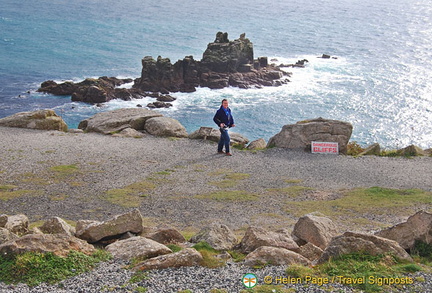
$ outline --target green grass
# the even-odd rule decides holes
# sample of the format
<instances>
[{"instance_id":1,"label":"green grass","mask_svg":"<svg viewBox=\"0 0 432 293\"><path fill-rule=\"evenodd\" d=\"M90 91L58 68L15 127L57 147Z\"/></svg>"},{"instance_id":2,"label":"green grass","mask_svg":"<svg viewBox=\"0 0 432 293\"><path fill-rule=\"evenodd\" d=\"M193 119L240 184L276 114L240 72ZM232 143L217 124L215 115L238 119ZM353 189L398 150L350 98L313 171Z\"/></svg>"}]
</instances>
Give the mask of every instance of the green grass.
<instances>
[{"instance_id":1,"label":"green grass","mask_svg":"<svg viewBox=\"0 0 432 293\"><path fill-rule=\"evenodd\" d=\"M280 188L271 188L267 189L267 192L272 195L283 195L289 197L295 198L298 197L308 191L310 191L314 189L312 188L301 186L299 186L295 185L297 186L292 186Z\"/></svg>"},{"instance_id":2,"label":"green grass","mask_svg":"<svg viewBox=\"0 0 432 293\"><path fill-rule=\"evenodd\" d=\"M22 196L31 194L36 195L40 194L40 192L32 190L23 190L17 189L20 187L13 185L0 185L0 200L5 201L21 197Z\"/></svg>"},{"instance_id":3,"label":"green grass","mask_svg":"<svg viewBox=\"0 0 432 293\"><path fill-rule=\"evenodd\" d=\"M50 167L50 171L57 173L60 176L66 176L78 173L80 173L79 167L75 164L71 164L73 165L61 165Z\"/></svg>"},{"instance_id":4,"label":"green grass","mask_svg":"<svg viewBox=\"0 0 432 293\"><path fill-rule=\"evenodd\" d=\"M171 249L173 253L178 252L182 250L182 247L179 246L174 244L167 244L166 246L170 249Z\"/></svg>"},{"instance_id":5,"label":"green grass","mask_svg":"<svg viewBox=\"0 0 432 293\"><path fill-rule=\"evenodd\" d=\"M219 251L216 250L210 246L207 242L203 241L201 241L193 246L196 250L200 252L203 258L200 265L209 268L217 268L225 265L225 261L220 259L215 256L219 254Z\"/></svg>"},{"instance_id":6,"label":"green grass","mask_svg":"<svg viewBox=\"0 0 432 293\"><path fill-rule=\"evenodd\" d=\"M225 190L221 191L218 191L206 194L196 195L195 197L199 199L208 199L218 201L254 201L259 199L259 196L255 194L246 191L240 190Z\"/></svg>"},{"instance_id":7,"label":"green grass","mask_svg":"<svg viewBox=\"0 0 432 293\"><path fill-rule=\"evenodd\" d=\"M403 215L409 214L414 212L416 206L423 205L428 205L432 204L432 193L418 189L410 189L404 190L375 187L365 189L360 188L344 191L342 197L332 200L313 200L299 201L291 200L285 202L287 212L297 217L316 211L318 211L327 216L347 216L351 219L362 217L363 214L371 214L380 215L384 214Z\"/></svg>"},{"instance_id":8,"label":"green grass","mask_svg":"<svg viewBox=\"0 0 432 293\"><path fill-rule=\"evenodd\" d=\"M26 283L30 286L35 286L41 283L46 283L53 284L63 280L90 270L100 261L106 261L112 257L107 251L99 250L90 256L71 250L66 258L57 256L51 253L28 252L17 255L0 255L0 280L8 284Z\"/></svg>"},{"instance_id":9,"label":"green grass","mask_svg":"<svg viewBox=\"0 0 432 293\"><path fill-rule=\"evenodd\" d=\"M142 181L134 183L127 186L123 188L115 189L108 190L103 196L103 198L112 203L121 206L130 208L133 207L139 207L141 203L142 198L148 196L150 191L156 188L156 184L147 180Z\"/></svg>"}]
</instances>

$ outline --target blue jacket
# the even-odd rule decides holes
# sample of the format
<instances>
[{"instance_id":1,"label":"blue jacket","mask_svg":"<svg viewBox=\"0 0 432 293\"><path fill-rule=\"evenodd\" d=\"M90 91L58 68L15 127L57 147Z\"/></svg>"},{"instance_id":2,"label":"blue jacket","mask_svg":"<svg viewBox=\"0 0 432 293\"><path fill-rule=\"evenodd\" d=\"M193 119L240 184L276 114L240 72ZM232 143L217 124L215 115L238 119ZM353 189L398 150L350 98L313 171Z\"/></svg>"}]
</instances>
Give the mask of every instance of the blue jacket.
<instances>
[{"instance_id":1,"label":"blue jacket","mask_svg":"<svg viewBox=\"0 0 432 293\"><path fill-rule=\"evenodd\" d=\"M229 115L226 114L225 110L222 105L217 111L213 119L213 120L220 128L220 124L223 123L229 127L231 127L233 124L234 126L234 119L232 115L231 116L231 111L229 107L227 109Z\"/></svg>"}]
</instances>

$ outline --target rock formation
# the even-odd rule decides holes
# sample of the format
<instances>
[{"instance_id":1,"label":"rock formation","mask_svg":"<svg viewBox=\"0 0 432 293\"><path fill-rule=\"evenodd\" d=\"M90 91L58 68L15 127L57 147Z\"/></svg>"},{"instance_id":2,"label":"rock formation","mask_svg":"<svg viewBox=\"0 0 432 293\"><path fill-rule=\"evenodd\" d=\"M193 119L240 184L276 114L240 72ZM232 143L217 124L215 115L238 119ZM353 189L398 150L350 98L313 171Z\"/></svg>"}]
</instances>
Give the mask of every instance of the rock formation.
<instances>
[{"instance_id":1,"label":"rock formation","mask_svg":"<svg viewBox=\"0 0 432 293\"><path fill-rule=\"evenodd\" d=\"M0 119L0 126L13 127L34 129L43 130L54 130L67 131L68 127L61 117L56 114L53 110L36 110L38 111L26 112L22 112Z\"/></svg>"},{"instance_id":2,"label":"rock formation","mask_svg":"<svg viewBox=\"0 0 432 293\"><path fill-rule=\"evenodd\" d=\"M79 101L89 103L102 103L114 99L130 100L134 98L141 98L147 96L155 97L151 92L157 92L165 95L171 92L194 92L198 86L216 89L232 86L244 88L267 86L278 86L289 81L285 76L290 75L275 65L269 65L265 56L254 60L253 43L242 34L239 39L229 41L227 33L218 32L215 41L208 44L201 61L196 60L191 56L187 56L172 65L170 59L158 56L156 60L152 56L147 56L142 59L142 67L141 76L135 79L133 88L119 88L121 84L132 83L133 79L121 79L106 76L95 79L88 78L79 83L67 82L59 84L51 80L42 83L38 91L58 95L72 95L72 101ZM169 98L163 98L154 103L149 103L148 107L170 107Z\"/></svg>"},{"instance_id":3,"label":"rock formation","mask_svg":"<svg viewBox=\"0 0 432 293\"><path fill-rule=\"evenodd\" d=\"M347 122L319 118L315 119L297 122L296 124L284 125L281 131L270 139L266 147L277 147L294 149L298 148L310 150L312 141L325 142L338 142L339 148L339 152L346 155L347 149L347 145L352 133L353 126Z\"/></svg>"}]
</instances>

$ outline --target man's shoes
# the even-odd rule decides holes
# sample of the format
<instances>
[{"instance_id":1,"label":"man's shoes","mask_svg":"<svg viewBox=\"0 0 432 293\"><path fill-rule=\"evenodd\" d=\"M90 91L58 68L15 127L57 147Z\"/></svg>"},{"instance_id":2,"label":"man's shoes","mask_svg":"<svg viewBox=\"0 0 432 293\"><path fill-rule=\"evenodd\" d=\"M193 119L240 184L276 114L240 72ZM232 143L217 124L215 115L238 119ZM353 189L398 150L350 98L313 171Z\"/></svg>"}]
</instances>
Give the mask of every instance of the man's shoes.
<instances>
[{"instance_id":1,"label":"man's shoes","mask_svg":"<svg viewBox=\"0 0 432 293\"><path fill-rule=\"evenodd\" d=\"M218 151L218 154L224 154L224 152L222 151Z\"/></svg>"},{"instance_id":2,"label":"man's shoes","mask_svg":"<svg viewBox=\"0 0 432 293\"><path fill-rule=\"evenodd\" d=\"M232 156L232 154L228 152L224 155L228 156Z\"/></svg>"}]
</instances>

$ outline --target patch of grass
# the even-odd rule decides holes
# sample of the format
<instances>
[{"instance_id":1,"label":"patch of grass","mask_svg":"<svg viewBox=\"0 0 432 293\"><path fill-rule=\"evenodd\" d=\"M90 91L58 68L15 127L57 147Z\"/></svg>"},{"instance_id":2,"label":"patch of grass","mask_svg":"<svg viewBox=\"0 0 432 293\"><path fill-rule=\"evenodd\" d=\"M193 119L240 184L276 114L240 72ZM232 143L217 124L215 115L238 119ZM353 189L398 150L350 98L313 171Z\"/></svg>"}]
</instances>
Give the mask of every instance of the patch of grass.
<instances>
[{"instance_id":1,"label":"patch of grass","mask_svg":"<svg viewBox=\"0 0 432 293\"><path fill-rule=\"evenodd\" d=\"M366 149L362 147L355 141L352 141L347 144L347 155L353 156L357 156L358 155Z\"/></svg>"},{"instance_id":2,"label":"patch of grass","mask_svg":"<svg viewBox=\"0 0 432 293\"><path fill-rule=\"evenodd\" d=\"M216 187L223 188L231 188L237 185L238 183L238 181L234 180L224 180L220 181L212 181L208 182L209 185L218 186Z\"/></svg>"},{"instance_id":3,"label":"patch of grass","mask_svg":"<svg viewBox=\"0 0 432 293\"><path fill-rule=\"evenodd\" d=\"M135 292L140 293L144 293L148 291L148 289L144 287L139 286L135 288Z\"/></svg>"},{"instance_id":4,"label":"patch of grass","mask_svg":"<svg viewBox=\"0 0 432 293\"><path fill-rule=\"evenodd\" d=\"M193 246L196 250L200 252L203 258L200 265L209 268L217 268L225 265L225 261L221 260L215 256L219 254L219 251L216 250L210 246L207 242L203 241L201 241Z\"/></svg>"},{"instance_id":5,"label":"patch of grass","mask_svg":"<svg viewBox=\"0 0 432 293\"><path fill-rule=\"evenodd\" d=\"M299 186L295 185L297 186L292 186L280 188L273 188L267 189L268 193L272 194L273 195L283 195L289 197L295 198L298 197L308 191L310 191L314 189L312 188L301 186Z\"/></svg>"},{"instance_id":6,"label":"patch of grass","mask_svg":"<svg viewBox=\"0 0 432 293\"><path fill-rule=\"evenodd\" d=\"M35 173L25 173L20 176L21 182L29 184L44 186L49 185L51 184L49 180L48 181L47 176L34 174Z\"/></svg>"},{"instance_id":7,"label":"patch of grass","mask_svg":"<svg viewBox=\"0 0 432 293\"><path fill-rule=\"evenodd\" d=\"M148 193L155 188L156 188L156 184L147 180L131 184L123 188L117 189L113 189L109 190L105 193L103 197L108 201L114 204L119 205L125 207L139 207L141 203L142 198L148 196Z\"/></svg>"},{"instance_id":8,"label":"patch of grass","mask_svg":"<svg viewBox=\"0 0 432 293\"><path fill-rule=\"evenodd\" d=\"M411 251L412 254L420 257L425 258L430 261L432 261L432 244L428 244L420 240L416 240L413 248Z\"/></svg>"},{"instance_id":9,"label":"patch of grass","mask_svg":"<svg viewBox=\"0 0 432 293\"><path fill-rule=\"evenodd\" d=\"M244 180L249 178L250 176L250 174L246 173L229 173L225 175L225 179L236 180Z\"/></svg>"},{"instance_id":10,"label":"patch of grass","mask_svg":"<svg viewBox=\"0 0 432 293\"><path fill-rule=\"evenodd\" d=\"M212 176L217 176L224 175L229 173L233 173L233 171L229 169L223 168L221 169L217 169L211 172L209 172L209 175Z\"/></svg>"},{"instance_id":11,"label":"patch of grass","mask_svg":"<svg viewBox=\"0 0 432 293\"><path fill-rule=\"evenodd\" d=\"M219 201L254 201L259 199L259 196L255 194L246 191L240 190L225 190L223 191L219 191L206 194L198 195L195 196L196 198L201 199L209 199Z\"/></svg>"},{"instance_id":12,"label":"patch of grass","mask_svg":"<svg viewBox=\"0 0 432 293\"><path fill-rule=\"evenodd\" d=\"M392 189L378 187L366 188L360 188L344 191L342 197L332 200L325 200L317 201L313 200L299 201L286 201L286 211L293 215L298 217L311 212L318 211L328 216L348 216L352 219L361 217L369 213L380 215L390 213L396 215L400 214L413 213L412 209L417 205L432 204L432 193L418 189L410 189L406 190Z\"/></svg>"},{"instance_id":13,"label":"patch of grass","mask_svg":"<svg viewBox=\"0 0 432 293\"><path fill-rule=\"evenodd\" d=\"M78 173L80 173L80 171L77 165L75 164L71 164L73 165L61 165L50 167L49 169L54 172L61 176L66 176Z\"/></svg>"},{"instance_id":14,"label":"patch of grass","mask_svg":"<svg viewBox=\"0 0 432 293\"><path fill-rule=\"evenodd\" d=\"M47 253L29 252L17 255L0 255L0 279L7 284L27 283L30 286L35 286L41 283L46 283L53 284L63 280L90 270L100 261L108 261L112 256L107 252L103 250L99 250L90 256L71 250L66 258L57 256L51 253Z\"/></svg>"},{"instance_id":15,"label":"patch of grass","mask_svg":"<svg viewBox=\"0 0 432 293\"><path fill-rule=\"evenodd\" d=\"M129 281L129 283L138 283L149 278L148 273L147 271L136 271L131 277Z\"/></svg>"},{"instance_id":16,"label":"patch of grass","mask_svg":"<svg viewBox=\"0 0 432 293\"><path fill-rule=\"evenodd\" d=\"M167 244L166 246L170 249L171 249L173 253L178 252L182 250L182 247L179 246L174 244Z\"/></svg>"},{"instance_id":17,"label":"patch of grass","mask_svg":"<svg viewBox=\"0 0 432 293\"><path fill-rule=\"evenodd\" d=\"M299 184L303 182L303 180L301 179L285 179L284 182L290 184Z\"/></svg>"},{"instance_id":18,"label":"patch of grass","mask_svg":"<svg viewBox=\"0 0 432 293\"><path fill-rule=\"evenodd\" d=\"M23 190L17 189L20 187L13 185L0 185L0 200L6 201L26 195L34 194L35 195L39 194L40 192L32 190Z\"/></svg>"},{"instance_id":19,"label":"patch of grass","mask_svg":"<svg viewBox=\"0 0 432 293\"><path fill-rule=\"evenodd\" d=\"M231 256L234 262L240 262L244 260L247 255L236 250L229 250L228 252Z\"/></svg>"},{"instance_id":20,"label":"patch of grass","mask_svg":"<svg viewBox=\"0 0 432 293\"><path fill-rule=\"evenodd\" d=\"M224 289L212 289L211 288L210 293L227 293L229 292Z\"/></svg>"}]
</instances>

